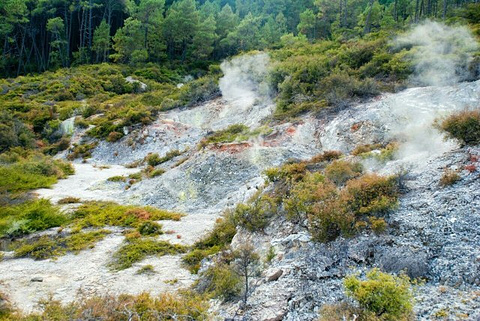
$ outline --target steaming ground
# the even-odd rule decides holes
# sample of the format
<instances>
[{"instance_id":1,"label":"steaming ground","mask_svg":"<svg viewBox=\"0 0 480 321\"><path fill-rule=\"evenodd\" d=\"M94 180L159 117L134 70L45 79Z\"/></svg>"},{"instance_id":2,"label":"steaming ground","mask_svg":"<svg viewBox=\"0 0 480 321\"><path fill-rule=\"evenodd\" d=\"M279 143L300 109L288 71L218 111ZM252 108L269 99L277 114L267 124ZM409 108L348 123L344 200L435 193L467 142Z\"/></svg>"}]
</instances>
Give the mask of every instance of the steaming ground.
<instances>
[{"instance_id":1,"label":"steaming ground","mask_svg":"<svg viewBox=\"0 0 480 321\"><path fill-rule=\"evenodd\" d=\"M327 120L305 115L294 123L277 124L263 131L264 135L241 141L198 148L199 142L210 132L241 123L253 128L261 128L274 109L263 79L268 69L269 59L265 53L236 58L221 65L225 76L219 83L224 96L194 108L173 110L162 114L152 125L134 131L117 143L100 142L88 164L76 164L76 174L60 182L50 190L39 190L38 194L55 202L64 197L71 196L87 200L112 200L125 204L151 205L166 209L181 211L187 214L180 222L161 222L170 233L159 237L175 242L189 245L209 230L224 210L245 201L263 185L262 171L267 168L280 165L291 159L307 159L325 150L341 150L348 153L360 144L399 141L400 147L395 159L385 164L367 164L370 170L385 173L396 172L400 169L411 169L410 192L402 199L401 208L391 217L401 232L383 237L338 240L332 247L312 243L308 234L286 222L275 222L265 235L254 235L259 251L273 245L282 258L274 262L267 274L282 270L284 275L276 282L261 281L253 296L252 316L256 321L282 317L286 320L312 320L317 317L318 307L325 302L331 303L343 298L341 279L355 267L361 269L370 266L397 266L395 262L417 262L420 270L429 270L429 282L418 291L419 304L416 310L423 319L431 319L434 312L450 304L463 314L480 308L478 298L464 299L479 289L474 273L469 273L468 266L477 268L479 232L467 225L479 218L480 198L477 174L462 172L462 182L457 191L463 196L456 201L456 190L443 190L436 184L445 167L460 168L468 161L456 144L445 141L440 133L432 126L435 119L461 109L477 105L480 98L480 82L461 83L463 66L459 59L446 64L439 58L423 62L424 53L414 57L420 66L413 80L422 85L433 84L435 79L449 79L448 85L442 80L435 86L411 88L399 93L380 96L368 103L352 106ZM191 284L195 279L180 264L181 256L151 257L122 272L112 272L106 267L112 254L123 240L121 229L115 231L91 249L76 255L70 254L55 261L34 261L30 259L14 259L9 252L0 264L0 285L19 308L28 311L36 308L37 302L51 294L53 298L66 302L76 299L79 293L89 295L171 291ZM445 37L438 35L444 26L430 24L421 26L398 43L419 45L417 52L437 52L440 58L444 54L461 54L468 58L472 45L468 45L470 35L448 28ZM165 174L152 179L145 179L125 191L125 184L107 182L108 177L129 174L141 169L127 169L123 165L143 159L150 152L163 154L176 149L182 151L181 155L160 166L166 170ZM146 264L153 264L158 272L153 276L135 275L138 268ZM454 41L452 52L434 48L444 41ZM235 306L216 307L228 317ZM234 240L237 245L245 235L240 232ZM31 283L32 277L41 277L43 282ZM465 275L468 279L456 280L454 275ZM447 286L447 292L439 295L441 286ZM434 70L442 70L442 78L434 74ZM173 279L179 279L174 285L165 282ZM77 131L74 136L77 141L82 133ZM373 249L376 254L374 260L369 254ZM480 154L476 148L468 152Z\"/></svg>"}]
</instances>

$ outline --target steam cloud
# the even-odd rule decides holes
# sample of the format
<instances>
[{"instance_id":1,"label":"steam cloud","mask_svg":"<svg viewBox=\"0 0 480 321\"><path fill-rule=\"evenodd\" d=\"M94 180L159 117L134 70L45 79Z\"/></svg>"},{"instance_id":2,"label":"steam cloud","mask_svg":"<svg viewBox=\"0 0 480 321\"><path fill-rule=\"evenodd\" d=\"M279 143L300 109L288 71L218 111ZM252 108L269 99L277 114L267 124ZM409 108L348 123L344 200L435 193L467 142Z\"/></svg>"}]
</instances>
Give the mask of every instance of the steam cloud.
<instances>
[{"instance_id":1,"label":"steam cloud","mask_svg":"<svg viewBox=\"0 0 480 321\"><path fill-rule=\"evenodd\" d=\"M467 108L476 101L476 97L471 97L471 93L477 91L471 89L470 94L466 94L469 86L477 87L476 84L457 85L460 81L471 80L472 76L471 64L473 52L478 49L478 44L470 32L466 27L451 27L435 22L427 21L411 30L407 35L397 38L396 43L401 46L413 46L410 51L413 59L415 73L411 78L412 85L429 86L437 86L429 88L414 88L408 90L401 95L393 95L390 100L390 119L394 121L387 125L391 129L390 133L393 139L398 139L403 142L398 152L398 158L404 161L410 161L418 164L424 162L425 158L436 155L440 155L456 147L456 143L452 141L445 141L443 135L433 125L436 119L450 114L455 111Z\"/></svg>"},{"instance_id":2,"label":"steam cloud","mask_svg":"<svg viewBox=\"0 0 480 321\"><path fill-rule=\"evenodd\" d=\"M471 71L469 67L472 60L472 54L478 49L478 45L475 39L466 27L451 27L435 22L428 21L416 27L407 34L396 39L396 45L399 47L414 47L410 52L415 68L415 72L411 80L414 85L438 86L443 85L451 85L471 78Z\"/></svg>"},{"instance_id":3,"label":"steam cloud","mask_svg":"<svg viewBox=\"0 0 480 321\"><path fill-rule=\"evenodd\" d=\"M238 108L245 109L259 103L270 103L270 97L268 87L266 81L270 59L267 53L262 53L252 54L238 56L229 61L225 61L221 64L221 68L224 74L219 83L220 89L225 100Z\"/></svg>"}]
</instances>

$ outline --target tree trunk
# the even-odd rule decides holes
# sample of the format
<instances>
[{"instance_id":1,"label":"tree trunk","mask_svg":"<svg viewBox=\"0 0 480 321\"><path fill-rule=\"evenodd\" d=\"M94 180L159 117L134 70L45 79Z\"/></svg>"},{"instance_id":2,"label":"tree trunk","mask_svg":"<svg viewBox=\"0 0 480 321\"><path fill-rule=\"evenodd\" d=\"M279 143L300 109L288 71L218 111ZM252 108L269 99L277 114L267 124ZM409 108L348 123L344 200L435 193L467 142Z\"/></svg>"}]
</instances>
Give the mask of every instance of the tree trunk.
<instances>
[{"instance_id":1,"label":"tree trunk","mask_svg":"<svg viewBox=\"0 0 480 321\"><path fill-rule=\"evenodd\" d=\"M370 0L369 9L369 11L366 18L365 22L365 26L363 34L365 35L366 34L370 32L370 22L373 6L375 0Z\"/></svg>"}]
</instances>

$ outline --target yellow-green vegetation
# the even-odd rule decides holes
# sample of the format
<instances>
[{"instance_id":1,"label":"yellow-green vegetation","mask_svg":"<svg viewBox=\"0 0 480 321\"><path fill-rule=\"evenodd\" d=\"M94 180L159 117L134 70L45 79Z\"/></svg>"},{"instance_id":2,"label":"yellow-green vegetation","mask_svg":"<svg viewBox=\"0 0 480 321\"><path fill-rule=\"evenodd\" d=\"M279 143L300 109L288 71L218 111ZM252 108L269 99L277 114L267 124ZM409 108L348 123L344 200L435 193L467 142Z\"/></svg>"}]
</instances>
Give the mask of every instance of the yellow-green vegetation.
<instances>
[{"instance_id":1,"label":"yellow-green vegetation","mask_svg":"<svg viewBox=\"0 0 480 321\"><path fill-rule=\"evenodd\" d=\"M80 158L87 159L91 157L92 150L99 144L96 142L91 142L93 143L80 144L80 145L76 144L75 143L71 149L70 149L68 154L67 157L68 160L72 161L78 158Z\"/></svg>"},{"instance_id":2,"label":"yellow-green vegetation","mask_svg":"<svg viewBox=\"0 0 480 321\"><path fill-rule=\"evenodd\" d=\"M163 210L148 206L146 207L139 207L131 205L121 205L111 202L86 202L77 209L73 215L74 225L79 228L90 227L116 226L137 228L147 221L170 220L180 220L183 214Z\"/></svg>"},{"instance_id":3,"label":"yellow-green vegetation","mask_svg":"<svg viewBox=\"0 0 480 321\"><path fill-rule=\"evenodd\" d=\"M226 249L230 244L236 233L236 229L235 220L231 212L227 211L222 218L218 219L215 224L213 230L200 240L195 243L187 254L183 258L183 262L189 269L193 273L197 273L200 267L201 261L205 258Z\"/></svg>"},{"instance_id":4,"label":"yellow-green vegetation","mask_svg":"<svg viewBox=\"0 0 480 321\"><path fill-rule=\"evenodd\" d=\"M110 265L111 268L115 270L122 270L130 267L135 263L142 261L145 257L156 255L156 256L171 255L185 252L186 248L181 245L175 245L165 241L159 241L149 238L137 238L133 237L131 238L127 238L121 248L113 254L113 260Z\"/></svg>"},{"instance_id":5,"label":"yellow-green vegetation","mask_svg":"<svg viewBox=\"0 0 480 321\"><path fill-rule=\"evenodd\" d=\"M469 111L464 111L456 113L448 117L442 121L439 126L446 132L449 138L455 139L464 145L475 145L480 144L480 110L471 110Z\"/></svg>"},{"instance_id":6,"label":"yellow-green vegetation","mask_svg":"<svg viewBox=\"0 0 480 321\"><path fill-rule=\"evenodd\" d=\"M445 170L440 180L440 185L444 187L449 186L454 184L461 179L461 178L457 171L451 170L452 169L449 169Z\"/></svg>"},{"instance_id":7,"label":"yellow-green vegetation","mask_svg":"<svg viewBox=\"0 0 480 321\"><path fill-rule=\"evenodd\" d=\"M397 152L399 145L396 141L388 144L370 144L357 146L352 152L352 155L358 156L364 159L373 158L381 162L386 162L394 159L395 153Z\"/></svg>"},{"instance_id":8,"label":"yellow-green vegetation","mask_svg":"<svg viewBox=\"0 0 480 321\"><path fill-rule=\"evenodd\" d=\"M410 279L405 275L396 276L384 273L377 269L373 269L366 273L366 279L362 280L356 275L348 276L344 281L346 294L356 300L361 308L367 313L371 313L380 320L392 321L405 320L413 320L413 297Z\"/></svg>"},{"instance_id":9,"label":"yellow-green vegetation","mask_svg":"<svg viewBox=\"0 0 480 321\"><path fill-rule=\"evenodd\" d=\"M32 240L26 240L18 241L12 245L15 251L15 257L30 257L39 260L54 258L64 255L69 252L77 253L85 249L94 247L95 243L101 240L111 232L104 230L97 231L80 232L65 236L45 236Z\"/></svg>"},{"instance_id":10,"label":"yellow-green vegetation","mask_svg":"<svg viewBox=\"0 0 480 321\"><path fill-rule=\"evenodd\" d=\"M166 172L165 171L164 169L155 169L150 172L149 172L148 176L151 178L157 177L162 175Z\"/></svg>"},{"instance_id":11,"label":"yellow-green vegetation","mask_svg":"<svg viewBox=\"0 0 480 321\"><path fill-rule=\"evenodd\" d=\"M226 143L230 143L236 141L243 141L247 140L252 137L256 137L262 135L267 135L271 132L271 128L264 126L251 131L249 127L242 124L235 124L230 126L223 130L220 130L208 136L201 141L199 147L202 148L210 144Z\"/></svg>"},{"instance_id":12,"label":"yellow-green vegetation","mask_svg":"<svg viewBox=\"0 0 480 321\"><path fill-rule=\"evenodd\" d=\"M156 273L154 268L153 265L144 265L135 273L140 275L144 274L152 274Z\"/></svg>"},{"instance_id":13,"label":"yellow-green vegetation","mask_svg":"<svg viewBox=\"0 0 480 321\"><path fill-rule=\"evenodd\" d=\"M282 118L294 116L307 111L317 111L329 106L344 104L348 100L374 96L383 90L392 90L396 84L406 79L411 72L409 61L404 59L408 52L404 50L394 50L388 46L389 39L387 33L378 33L362 39L354 39L345 42L331 41L324 41L313 44L297 41L271 53L276 63L270 79L273 87L277 90L277 117Z\"/></svg>"},{"instance_id":14,"label":"yellow-green vegetation","mask_svg":"<svg viewBox=\"0 0 480 321\"><path fill-rule=\"evenodd\" d=\"M207 286L201 292L212 298L220 298L225 301L233 300L239 297L242 291L242 279L227 263L221 263L207 269L201 276L203 281Z\"/></svg>"},{"instance_id":15,"label":"yellow-green vegetation","mask_svg":"<svg viewBox=\"0 0 480 321\"><path fill-rule=\"evenodd\" d=\"M397 180L395 176L383 177L373 174L362 174L361 165L341 160L315 163L312 161L285 165L280 168L267 170L267 178L276 184L273 193L274 197L280 198L289 220L297 222L308 219L310 232L315 240L324 242L335 240L339 235L352 236L368 227L378 233L386 229L383 217L396 207L398 199ZM317 161L324 158L318 156L313 159Z\"/></svg>"},{"instance_id":16,"label":"yellow-green vegetation","mask_svg":"<svg viewBox=\"0 0 480 321\"><path fill-rule=\"evenodd\" d=\"M167 320L171 319L171 316L181 316L191 320L208 320L208 314L209 304L203 297L192 292L184 292L172 294L162 294L155 297L145 293L134 296L135 295L105 296L101 297L93 296L81 301L63 305L59 301L47 300L40 302L42 307L42 312L25 315L13 309L5 298L5 304L2 300L2 296L0 293L0 319L7 321L29 321L52 320L81 320L79 319L120 321L137 320L148 321ZM141 315L141 318L130 318L126 310L133 315Z\"/></svg>"},{"instance_id":17,"label":"yellow-green vegetation","mask_svg":"<svg viewBox=\"0 0 480 321\"><path fill-rule=\"evenodd\" d=\"M38 188L49 187L56 183L59 178L64 178L69 175L73 174L74 170L71 165L60 160L54 160L50 157L34 151L18 148L14 148L9 151L0 155L0 187L0 194L16 194Z\"/></svg>"},{"instance_id":18,"label":"yellow-green vegetation","mask_svg":"<svg viewBox=\"0 0 480 321\"><path fill-rule=\"evenodd\" d=\"M181 155L183 153L178 150L173 150L168 152L167 152L165 156L161 157L160 157L158 153L156 153L150 154L145 157L145 162L146 160L147 164L153 167L164 163L169 161L174 158Z\"/></svg>"},{"instance_id":19,"label":"yellow-green vegetation","mask_svg":"<svg viewBox=\"0 0 480 321\"><path fill-rule=\"evenodd\" d=\"M0 206L0 237L8 236L11 237L16 237L38 231L41 231L53 227L57 227L67 222L68 222L68 217L61 213L57 207L52 205L49 200L41 199L28 201L17 205Z\"/></svg>"},{"instance_id":20,"label":"yellow-green vegetation","mask_svg":"<svg viewBox=\"0 0 480 321\"><path fill-rule=\"evenodd\" d=\"M328 179L337 185L343 185L348 181L361 175L363 171L363 166L359 163L342 160L336 160L331 163L325 168L325 175L327 179Z\"/></svg>"},{"instance_id":21,"label":"yellow-green vegetation","mask_svg":"<svg viewBox=\"0 0 480 321\"><path fill-rule=\"evenodd\" d=\"M277 201L267 194L261 195L261 190L245 204L238 204L233 213L233 219L236 226L240 226L252 232L262 230L269 224L271 219L276 215L277 209Z\"/></svg>"},{"instance_id":22,"label":"yellow-green vegetation","mask_svg":"<svg viewBox=\"0 0 480 321\"><path fill-rule=\"evenodd\" d=\"M124 176L114 176L109 178L108 177L107 181L112 182L126 182L127 178Z\"/></svg>"}]
</instances>

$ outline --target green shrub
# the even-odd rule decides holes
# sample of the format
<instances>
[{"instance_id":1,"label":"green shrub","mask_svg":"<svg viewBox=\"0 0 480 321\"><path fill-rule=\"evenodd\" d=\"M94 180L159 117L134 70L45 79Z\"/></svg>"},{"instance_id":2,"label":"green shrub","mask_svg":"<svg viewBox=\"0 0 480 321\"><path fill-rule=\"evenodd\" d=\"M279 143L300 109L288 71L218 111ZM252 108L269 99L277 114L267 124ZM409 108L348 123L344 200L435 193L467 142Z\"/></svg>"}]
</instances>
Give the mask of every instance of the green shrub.
<instances>
[{"instance_id":1,"label":"green shrub","mask_svg":"<svg viewBox=\"0 0 480 321\"><path fill-rule=\"evenodd\" d=\"M150 154L145 157L145 162L146 160L147 164L153 167L154 167L160 164L160 162L161 158L158 153L152 153L154 154Z\"/></svg>"},{"instance_id":2,"label":"green shrub","mask_svg":"<svg viewBox=\"0 0 480 321\"><path fill-rule=\"evenodd\" d=\"M262 195L261 197L258 193L251 198L247 204L238 204L233 213L234 219L237 226L243 227L252 232L262 230L270 223L271 218L275 215L277 210L275 200L267 195Z\"/></svg>"},{"instance_id":3,"label":"green shrub","mask_svg":"<svg viewBox=\"0 0 480 321\"><path fill-rule=\"evenodd\" d=\"M128 179L124 176L112 176L114 177L109 177L107 180L107 181L112 182L126 182L126 179Z\"/></svg>"},{"instance_id":4,"label":"green shrub","mask_svg":"<svg viewBox=\"0 0 480 321\"><path fill-rule=\"evenodd\" d=\"M160 176L164 174L165 172L165 170L163 169L155 169L153 170L149 173L149 177L152 178Z\"/></svg>"},{"instance_id":5,"label":"green shrub","mask_svg":"<svg viewBox=\"0 0 480 321\"><path fill-rule=\"evenodd\" d=\"M183 257L182 261L192 273L197 273L201 262L206 257L217 253L229 246L236 233L236 226L233 212L227 211L222 218L219 218L216 222L212 231L195 243L187 254Z\"/></svg>"},{"instance_id":6,"label":"green shrub","mask_svg":"<svg viewBox=\"0 0 480 321\"><path fill-rule=\"evenodd\" d=\"M111 232L104 230L94 231L79 233L75 233L68 236L58 236L54 237L44 236L34 240L21 241L17 244L14 244L15 252L15 257L30 257L39 260L54 258L65 254L69 252L77 253L88 248L93 248L95 243L103 239L103 238Z\"/></svg>"},{"instance_id":7,"label":"green shrub","mask_svg":"<svg viewBox=\"0 0 480 321\"><path fill-rule=\"evenodd\" d=\"M223 130L218 131L211 135L207 137L201 142L201 146L205 146L209 144L216 143L229 143L235 141L240 135L244 135L249 132L249 128L242 124L234 124Z\"/></svg>"},{"instance_id":8,"label":"green shrub","mask_svg":"<svg viewBox=\"0 0 480 321\"><path fill-rule=\"evenodd\" d=\"M366 280L361 280L355 275L351 275L344 280L347 295L356 300L363 309L373 313L382 320L408 320L412 319L413 313L413 296L410 288L411 286L410 280L406 275L395 276L384 273L377 269L372 269L366 275Z\"/></svg>"},{"instance_id":9,"label":"green shrub","mask_svg":"<svg viewBox=\"0 0 480 321\"><path fill-rule=\"evenodd\" d=\"M141 207L120 205L112 202L86 202L77 209L73 215L75 225L81 228L86 227L120 226L127 227L138 227L142 224L148 221L169 220L179 220L183 215L179 213L171 212L147 206L148 207Z\"/></svg>"},{"instance_id":10,"label":"green shrub","mask_svg":"<svg viewBox=\"0 0 480 321\"><path fill-rule=\"evenodd\" d=\"M215 266L211 267L202 274L202 281L206 283L206 285L202 292L213 298L220 298L226 301L232 300L237 298L240 296L242 289L242 281L240 277L229 265L223 264L216 264Z\"/></svg>"},{"instance_id":11,"label":"green shrub","mask_svg":"<svg viewBox=\"0 0 480 321\"><path fill-rule=\"evenodd\" d=\"M363 167L360 163L356 163L340 160L336 160L331 163L325 168L325 176L337 185L344 185L347 181L359 176L363 171Z\"/></svg>"},{"instance_id":12,"label":"green shrub","mask_svg":"<svg viewBox=\"0 0 480 321\"><path fill-rule=\"evenodd\" d=\"M472 111L465 111L453 114L441 122L440 126L443 130L447 132L448 137L456 139L465 145L475 145L480 144L480 110L474 110Z\"/></svg>"},{"instance_id":13,"label":"green shrub","mask_svg":"<svg viewBox=\"0 0 480 321\"><path fill-rule=\"evenodd\" d=\"M143 266L135 273L140 275L145 274L152 274L156 273L154 268L153 265L147 265Z\"/></svg>"},{"instance_id":14,"label":"green shrub","mask_svg":"<svg viewBox=\"0 0 480 321\"><path fill-rule=\"evenodd\" d=\"M124 294L117 296L92 296L88 298L64 305L58 301L52 300L41 301L42 311L23 316L18 313L12 314L10 320L7 315L7 320L31 321L44 320L84 320L85 318L97 320L110 320L127 321L130 317L124 313L127 306L132 315L140 315L142 321L150 321L167 320L174 316L180 316L187 320L208 320L209 316L208 310L210 304L201 296L189 291L183 291L180 293L168 293L159 295L154 297L147 293L143 293L138 295L130 295Z\"/></svg>"},{"instance_id":15,"label":"green shrub","mask_svg":"<svg viewBox=\"0 0 480 321\"><path fill-rule=\"evenodd\" d=\"M301 221L307 218L309 222L309 229L314 239L321 242L332 241L341 235L352 236L358 231L370 225L375 230L380 230L380 226L373 227L367 217L383 217L391 210L396 207L398 198L397 185L395 177L383 177L372 174L367 174L357 178L348 180L343 188L339 188L319 173L307 173L300 181L293 184L288 195L284 200L284 207L287 212L287 218L294 221Z\"/></svg>"},{"instance_id":16,"label":"green shrub","mask_svg":"<svg viewBox=\"0 0 480 321\"><path fill-rule=\"evenodd\" d=\"M64 215L60 213L59 209L51 204L50 201L43 199L38 200L28 201L22 204L9 206L4 206L0 207L0 237L4 236L15 237L20 236L34 232L48 229L53 227L57 227L69 221L68 218Z\"/></svg>"},{"instance_id":17,"label":"green shrub","mask_svg":"<svg viewBox=\"0 0 480 321\"><path fill-rule=\"evenodd\" d=\"M79 144L73 144L73 148L70 149L68 154L67 157L68 160L72 161L78 158L80 158L87 159L91 157L92 150L98 145L97 141L92 143L84 144L77 145Z\"/></svg>"},{"instance_id":18,"label":"green shrub","mask_svg":"<svg viewBox=\"0 0 480 321\"><path fill-rule=\"evenodd\" d=\"M28 191L33 189L49 187L56 183L59 178L64 178L69 175L73 174L74 171L71 165L60 160L54 160L50 157L34 152L18 149L13 149L6 153L0 155L0 175L2 178L0 181L0 193L15 193Z\"/></svg>"},{"instance_id":19,"label":"green shrub","mask_svg":"<svg viewBox=\"0 0 480 321\"><path fill-rule=\"evenodd\" d=\"M149 221L145 221L147 222L142 223L137 229L140 234L146 236L151 236L156 235L163 234L162 229L162 225L159 224L155 222Z\"/></svg>"},{"instance_id":20,"label":"green shrub","mask_svg":"<svg viewBox=\"0 0 480 321\"><path fill-rule=\"evenodd\" d=\"M135 263L142 261L146 257L155 255L159 256L168 255L172 255L185 252L185 247L180 245L173 245L165 241L156 241L152 239L131 239L124 242L120 249L113 254L113 260L110 265L114 270L121 270L129 268Z\"/></svg>"}]
</instances>

